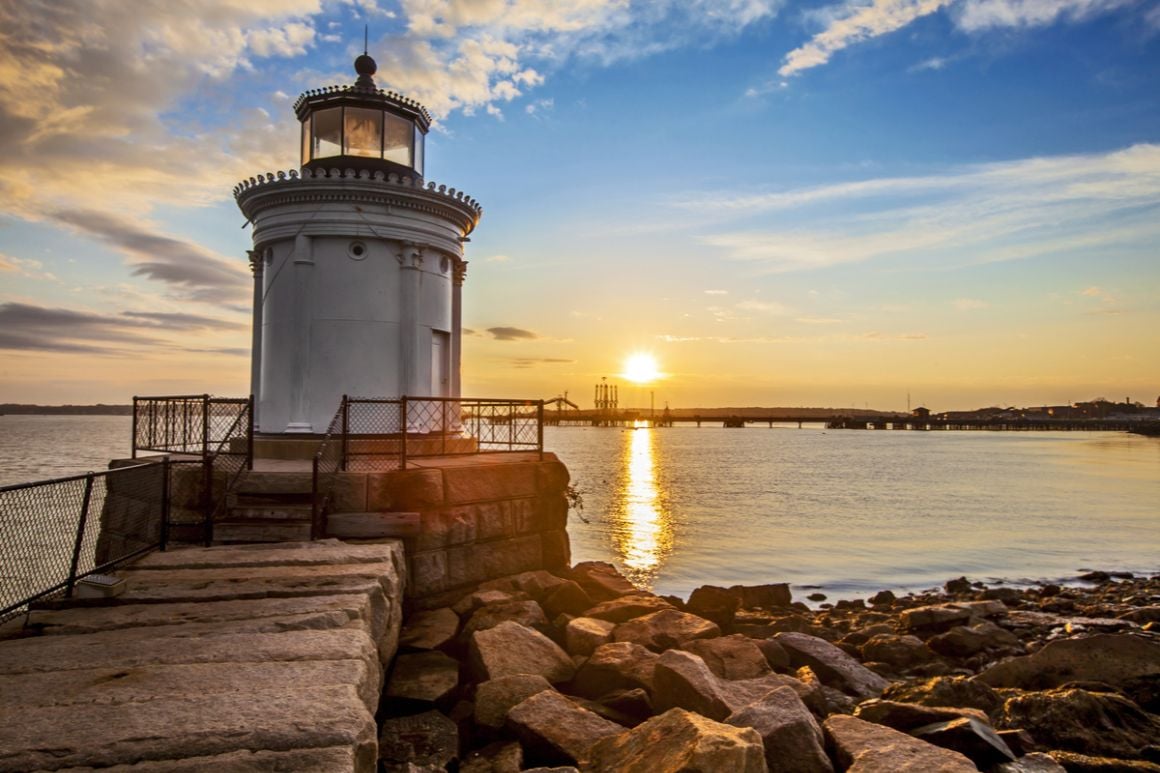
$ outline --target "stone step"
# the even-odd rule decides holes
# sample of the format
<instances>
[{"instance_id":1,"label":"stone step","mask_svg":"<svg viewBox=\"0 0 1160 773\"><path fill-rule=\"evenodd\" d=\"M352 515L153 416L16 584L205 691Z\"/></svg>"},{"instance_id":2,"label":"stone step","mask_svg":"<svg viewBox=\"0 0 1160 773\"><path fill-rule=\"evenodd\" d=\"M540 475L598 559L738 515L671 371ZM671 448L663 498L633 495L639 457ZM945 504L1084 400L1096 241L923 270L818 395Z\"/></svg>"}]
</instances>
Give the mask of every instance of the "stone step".
<instances>
[{"instance_id":1,"label":"stone step","mask_svg":"<svg viewBox=\"0 0 1160 773\"><path fill-rule=\"evenodd\" d=\"M265 520L254 520L236 522L228 521L219 522L214 525L213 537L215 544L246 543L287 542L309 540L311 535L311 521Z\"/></svg>"},{"instance_id":2,"label":"stone step","mask_svg":"<svg viewBox=\"0 0 1160 773\"><path fill-rule=\"evenodd\" d=\"M282 493L270 492L254 493L242 491L232 491L227 496L226 502L228 507L248 507L268 505L286 505L311 504L313 500L311 492L298 492Z\"/></svg>"},{"instance_id":3,"label":"stone step","mask_svg":"<svg viewBox=\"0 0 1160 773\"><path fill-rule=\"evenodd\" d=\"M249 505L229 506L228 511L228 517L227 522L250 522L254 521L287 522L297 522L304 521L309 522L312 518L313 509L311 504L275 505L255 506Z\"/></svg>"},{"instance_id":4,"label":"stone step","mask_svg":"<svg viewBox=\"0 0 1160 773\"><path fill-rule=\"evenodd\" d=\"M366 539L415 536L419 534L421 525L419 512L346 512L330 514L327 519L327 536L343 539Z\"/></svg>"},{"instance_id":5,"label":"stone step","mask_svg":"<svg viewBox=\"0 0 1160 773\"><path fill-rule=\"evenodd\" d=\"M313 490L313 475L309 472L276 472L248 471L238 482L234 489L235 494L273 494L277 495L296 494L310 494Z\"/></svg>"}]
</instances>

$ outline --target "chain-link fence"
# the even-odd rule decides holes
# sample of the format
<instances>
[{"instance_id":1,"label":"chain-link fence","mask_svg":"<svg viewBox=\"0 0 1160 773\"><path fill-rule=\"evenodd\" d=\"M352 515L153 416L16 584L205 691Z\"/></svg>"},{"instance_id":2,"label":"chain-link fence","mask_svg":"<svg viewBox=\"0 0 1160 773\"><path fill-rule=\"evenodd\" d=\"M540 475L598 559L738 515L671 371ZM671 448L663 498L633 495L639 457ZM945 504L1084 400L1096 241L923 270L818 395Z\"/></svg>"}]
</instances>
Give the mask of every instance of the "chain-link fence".
<instances>
[{"instance_id":1,"label":"chain-link fence","mask_svg":"<svg viewBox=\"0 0 1160 773\"><path fill-rule=\"evenodd\" d=\"M181 395L175 396L133 397L133 455L139 450L200 455L207 456L224 443L239 445L242 437L252 437L252 421L248 421L252 403L251 398L221 398L208 395Z\"/></svg>"},{"instance_id":2,"label":"chain-link fence","mask_svg":"<svg viewBox=\"0 0 1160 773\"><path fill-rule=\"evenodd\" d=\"M168 520L171 465L167 459L93 473L0 488L0 622L19 616L32 601L61 595L72 596L78 581L89 575L104 571L150 550L165 547L168 539Z\"/></svg>"}]
</instances>

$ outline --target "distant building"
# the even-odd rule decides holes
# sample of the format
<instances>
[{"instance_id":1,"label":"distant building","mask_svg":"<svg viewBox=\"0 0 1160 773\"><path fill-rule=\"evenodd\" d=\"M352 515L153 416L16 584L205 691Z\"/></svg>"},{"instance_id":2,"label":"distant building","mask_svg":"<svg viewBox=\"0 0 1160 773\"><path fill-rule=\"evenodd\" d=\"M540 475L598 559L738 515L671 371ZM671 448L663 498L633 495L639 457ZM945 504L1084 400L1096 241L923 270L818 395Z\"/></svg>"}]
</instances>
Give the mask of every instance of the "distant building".
<instances>
[{"instance_id":1,"label":"distant building","mask_svg":"<svg viewBox=\"0 0 1160 773\"><path fill-rule=\"evenodd\" d=\"M922 406L920 406L913 409L911 413L911 416L916 418L925 419L929 418L931 413L929 409Z\"/></svg>"}]
</instances>

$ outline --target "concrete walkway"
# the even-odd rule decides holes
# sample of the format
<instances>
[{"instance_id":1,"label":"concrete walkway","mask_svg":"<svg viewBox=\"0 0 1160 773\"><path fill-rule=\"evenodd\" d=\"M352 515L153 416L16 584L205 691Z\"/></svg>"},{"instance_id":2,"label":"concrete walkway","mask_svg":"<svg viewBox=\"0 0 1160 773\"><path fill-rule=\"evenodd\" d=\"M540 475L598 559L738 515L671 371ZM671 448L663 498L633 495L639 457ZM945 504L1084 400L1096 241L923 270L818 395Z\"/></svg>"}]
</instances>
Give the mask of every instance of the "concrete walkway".
<instances>
[{"instance_id":1,"label":"concrete walkway","mask_svg":"<svg viewBox=\"0 0 1160 773\"><path fill-rule=\"evenodd\" d=\"M39 635L0 641L0 771L58 770L171 771L374 771L377 764L376 718L384 665L396 652L406 569L401 541L361 545L329 541L187 549L152 554L117 575L127 579L127 590L110 605L34 611L29 623Z\"/></svg>"}]
</instances>

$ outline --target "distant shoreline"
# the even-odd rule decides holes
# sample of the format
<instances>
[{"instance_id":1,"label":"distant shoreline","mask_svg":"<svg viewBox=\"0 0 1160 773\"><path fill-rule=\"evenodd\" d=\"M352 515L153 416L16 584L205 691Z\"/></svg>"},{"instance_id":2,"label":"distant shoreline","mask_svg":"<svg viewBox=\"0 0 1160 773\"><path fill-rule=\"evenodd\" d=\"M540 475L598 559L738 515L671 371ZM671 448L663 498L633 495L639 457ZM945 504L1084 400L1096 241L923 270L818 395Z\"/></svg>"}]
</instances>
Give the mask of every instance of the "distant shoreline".
<instances>
[{"instance_id":1,"label":"distant shoreline","mask_svg":"<svg viewBox=\"0 0 1160 773\"><path fill-rule=\"evenodd\" d=\"M118 405L112 404L43 406L31 404L0 404L0 415L106 415L131 416L133 411L132 405Z\"/></svg>"}]
</instances>

